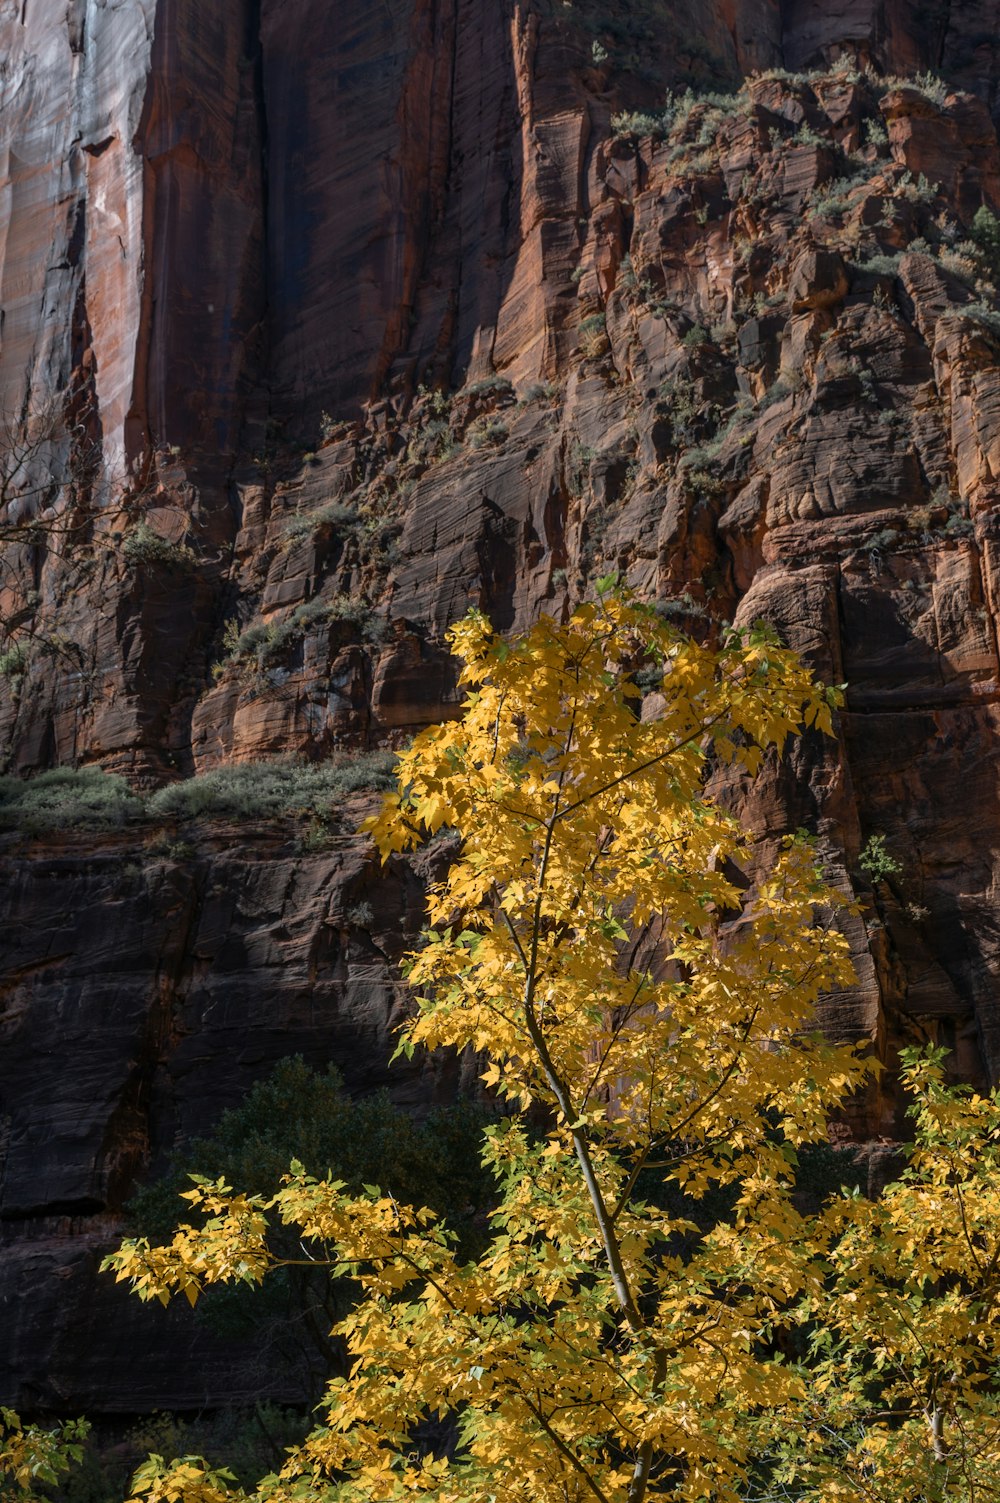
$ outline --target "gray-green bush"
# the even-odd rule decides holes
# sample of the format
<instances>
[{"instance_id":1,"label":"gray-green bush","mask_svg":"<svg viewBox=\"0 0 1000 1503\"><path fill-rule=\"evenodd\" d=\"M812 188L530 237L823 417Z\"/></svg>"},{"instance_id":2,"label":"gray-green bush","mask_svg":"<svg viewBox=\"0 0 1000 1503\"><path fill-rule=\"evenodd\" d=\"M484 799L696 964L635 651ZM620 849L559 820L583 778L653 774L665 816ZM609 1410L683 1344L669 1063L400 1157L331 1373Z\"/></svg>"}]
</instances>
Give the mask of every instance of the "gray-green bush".
<instances>
[{"instance_id":1,"label":"gray-green bush","mask_svg":"<svg viewBox=\"0 0 1000 1503\"><path fill-rule=\"evenodd\" d=\"M156 533L147 522L142 521L125 533L121 548L122 554L128 564L134 567L156 565L185 569L192 568L196 561L193 553L187 545L172 542Z\"/></svg>"},{"instance_id":2,"label":"gray-green bush","mask_svg":"<svg viewBox=\"0 0 1000 1503\"><path fill-rule=\"evenodd\" d=\"M233 820L275 818L293 814L324 814L350 793L366 789L387 790L393 786L394 753L377 751L338 761L310 765L258 762L219 768L202 775L158 790L147 801L148 816L158 820L211 818Z\"/></svg>"},{"instance_id":3,"label":"gray-green bush","mask_svg":"<svg viewBox=\"0 0 1000 1503\"><path fill-rule=\"evenodd\" d=\"M143 800L132 792L123 778L107 774L99 768L59 768L25 779L9 776L0 777L0 830L15 830L31 834L79 828L108 829L119 827L143 814Z\"/></svg>"},{"instance_id":4,"label":"gray-green bush","mask_svg":"<svg viewBox=\"0 0 1000 1503\"><path fill-rule=\"evenodd\" d=\"M133 792L125 780L96 768L60 768L26 779L9 776L0 777L0 830L33 835L54 831L115 829L127 823L206 819L259 821L297 815L327 818L347 795L364 790L387 791L394 786L395 753L378 750L307 766L287 761L259 762L225 767L164 787L146 797Z\"/></svg>"}]
</instances>

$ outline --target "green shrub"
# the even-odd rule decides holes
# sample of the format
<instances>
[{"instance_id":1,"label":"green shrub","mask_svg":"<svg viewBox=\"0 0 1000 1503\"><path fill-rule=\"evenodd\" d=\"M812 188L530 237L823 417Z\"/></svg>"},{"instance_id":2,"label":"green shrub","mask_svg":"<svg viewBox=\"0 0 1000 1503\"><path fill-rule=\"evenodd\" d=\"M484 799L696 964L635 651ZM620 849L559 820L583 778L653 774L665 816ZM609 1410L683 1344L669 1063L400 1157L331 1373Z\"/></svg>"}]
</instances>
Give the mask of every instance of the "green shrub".
<instances>
[{"instance_id":1,"label":"green shrub","mask_svg":"<svg viewBox=\"0 0 1000 1503\"><path fill-rule=\"evenodd\" d=\"M757 408L758 412L764 412L771 406L794 394L801 387L801 380L797 380L792 375L781 377L774 381L759 401Z\"/></svg>"},{"instance_id":2,"label":"green shrub","mask_svg":"<svg viewBox=\"0 0 1000 1503\"><path fill-rule=\"evenodd\" d=\"M393 786L394 753L384 751L359 754L349 760L306 765L284 762L258 762L220 768L159 790L148 799L148 814L155 819L190 819L259 820L297 814L321 814L353 792L369 789L386 791Z\"/></svg>"},{"instance_id":3,"label":"green shrub","mask_svg":"<svg viewBox=\"0 0 1000 1503\"><path fill-rule=\"evenodd\" d=\"M491 416L478 420L469 430L467 436L468 443L471 448L476 449L490 445L499 445L509 436L509 427L500 416Z\"/></svg>"},{"instance_id":4,"label":"green shrub","mask_svg":"<svg viewBox=\"0 0 1000 1503\"><path fill-rule=\"evenodd\" d=\"M98 768L61 768L44 772L26 780L11 776L0 777L0 829L37 834L60 830L118 828L143 813L143 803L122 778L107 774Z\"/></svg>"},{"instance_id":5,"label":"green shrub","mask_svg":"<svg viewBox=\"0 0 1000 1503\"><path fill-rule=\"evenodd\" d=\"M143 520L125 534L121 547L122 555L130 566L157 565L179 568L191 568L195 562L194 555L189 547L169 541L158 534Z\"/></svg>"},{"instance_id":6,"label":"green shrub","mask_svg":"<svg viewBox=\"0 0 1000 1503\"><path fill-rule=\"evenodd\" d=\"M863 122L862 127L862 137L864 145L873 147L877 150L888 145L888 133L884 124L880 120L870 119Z\"/></svg>"},{"instance_id":7,"label":"green shrub","mask_svg":"<svg viewBox=\"0 0 1000 1503\"><path fill-rule=\"evenodd\" d=\"M241 1104L223 1113L211 1135L179 1145L164 1176L140 1190L127 1208L140 1234L158 1240L169 1237L187 1209L179 1194L190 1187L190 1174L226 1180L254 1193L274 1193L294 1157L312 1173L345 1181L354 1194L375 1183L403 1204L428 1205L444 1217L470 1255L478 1249L483 1219L495 1200L495 1181L479 1162L482 1131L496 1114L467 1101L436 1109L421 1123L393 1104L385 1090L356 1100L347 1095L341 1075L332 1065L322 1074L295 1057L280 1062L268 1077L253 1086ZM259 1289L225 1288L209 1291L198 1310L219 1331L265 1340L317 1396L325 1380L342 1365L342 1355L326 1334L354 1300L353 1286L321 1269L291 1268ZM297 1237L279 1226L269 1234L273 1245L294 1257L298 1249Z\"/></svg>"},{"instance_id":8,"label":"green shrub","mask_svg":"<svg viewBox=\"0 0 1000 1503\"><path fill-rule=\"evenodd\" d=\"M897 195L912 203L928 205L934 202L939 195L940 188L939 183L930 183L924 174L920 173L918 178L915 182L911 173L907 170L897 181L895 191Z\"/></svg>"},{"instance_id":9,"label":"green shrub","mask_svg":"<svg viewBox=\"0 0 1000 1503\"><path fill-rule=\"evenodd\" d=\"M843 1189L864 1193L867 1185L867 1176L856 1147L836 1147L828 1141L801 1145L796 1151L793 1163L796 1195L808 1201L810 1210L816 1210Z\"/></svg>"},{"instance_id":10,"label":"green shrub","mask_svg":"<svg viewBox=\"0 0 1000 1503\"><path fill-rule=\"evenodd\" d=\"M115 1503L131 1495L130 1479L137 1466L152 1452L170 1457L193 1454L205 1457L212 1467L229 1469L239 1484L250 1489L261 1475L282 1465L285 1449L301 1442L312 1423L305 1413L265 1401L246 1408L229 1408L191 1418L157 1411L124 1429L113 1421L97 1422L83 1443L81 1459L60 1482L52 1496L52 1503Z\"/></svg>"},{"instance_id":11,"label":"green shrub","mask_svg":"<svg viewBox=\"0 0 1000 1503\"><path fill-rule=\"evenodd\" d=\"M0 654L0 678L6 678L15 682L19 681L26 671L28 662L28 644L22 641L13 643Z\"/></svg>"},{"instance_id":12,"label":"green shrub","mask_svg":"<svg viewBox=\"0 0 1000 1503\"><path fill-rule=\"evenodd\" d=\"M879 170L880 164L876 162L870 166L866 165L850 176L844 176L826 183L812 193L809 214L821 217L842 216L851 206L851 197L861 188L870 183L873 174Z\"/></svg>"},{"instance_id":13,"label":"green shrub","mask_svg":"<svg viewBox=\"0 0 1000 1503\"><path fill-rule=\"evenodd\" d=\"M757 76L760 81L778 81L798 87L806 86L814 79L822 75L820 70L804 71L790 71L780 67L774 67L760 71Z\"/></svg>"},{"instance_id":14,"label":"green shrub","mask_svg":"<svg viewBox=\"0 0 1000 1503\"><path fill-rule=\"evenodd\" d=\"M655 611L669 621L693 617L698 618L706 617L708 613L704 605L696 601L689 592L685 591L681 595L660 600L655 603Z\"/></svg>"},{"instance_id":15,"label":"green shrub","mask_svg":"<svg viewBox=\"0 0 1000 1503\"><path fill-rule=\"evenodd\" d=\"M579 346L582 353L586 358L595 358L605 353L609 347L606 331L606 321L604 312L598 312L582 319L579 326Z\"/></svg>"},{"instance_id":16,"label":"green shrub","mask_svg":"<svg viewBox=\"0 0 1000 1503\"><path fill-rule=\"evenodd\" d=\"M958 307L954 311L980 324L994 334L1000 334L1000 310L981 300L977 300Z\"/></svg>"},{"instance_id":17,"label":"green shrub","mask_svg":"<svg viewBox=\"0 0 1000 1503\"><path fill-rule=\"evenodd\" d=\"M50 770L28 779L0 776L0 829L38 835L55 830L121 828L126 822L186 819L263 820L295 815L326 815L351 793L369 790L387 791L394 786L395 753L379 750L318 764L306 765L280 761L226 767L162 788L146 798L132 792L125 780L96 768Z\"/></svg>"},{"instance_id":18,"label":"green shrub","mask_svg":"<svg viewBox=\"0 0 1000 1503\"><path fill-rule=\"evenodd\" d=\"M873 885L886 880L891 877L900 875L903 869L900 863L893 858L886 847L886 837L882 834L877 833L870 836L862 849L859 858L859 865L869 878Z\"/></svg>"},{"instance_id":19,"label":"green shrub","mask_svg":"<svg viewBox=\"0 0 1000 1503\"><path fill-rule=\"evenodd\" d=\"M550 401L558 396L558 387L552 382L533 382L524 388L520 397L520 403L525 404L536 401Z\"/></svg>"},{"instance_id":20,"label":"green shrub","mask_svg":"<svg viewBox=\"0 0 1000 1503\"><path fill-rule=\"evenodd\" d=\"M897 530L893 528L884 528L867 538L862 545L863 550L867 552L875 558L881 558L887 550L898 544L900 540L900 536Z\"/></svg>"},{"instance_id":21,"label":"green shrub","mask_svg":"<svg viewBox=\"0 0 1000 1503\"><path fill-rule=\"evenodd\" d=\"M945 104L949 91L947 83L936 75L929 71L917 75L910 80L910 85L932 101L940 105Z\"/></svg>"},{"instance_id":22,"label":"green shrub","mask_svg":"<svg viewBox=\"0 0 1000 1503\"><path fill-rule=\"evenodd\" d=\"M462 388L460 395L467 398L472 396L485 397L491 396L504 397L512 395L513 391L512 382L507 378L496 374L476 381Z\"/></svg>"},{"instance_id":23,"label":"green shrub","mask_svg":"<svg viewBox=\"0 0 1000 1503\"><path fill-rule=\"evenodd\" d=\"M708 332L701 324L695 323L687 331L682 338L681 343L687 349L697 348L708 342L709 337Z\"/></svg>"},{"instance_id":24,"label":"green shrub","mask_svg":"<svg viewBox=\"0 0 1000 1503\"><path fill-rule=\"evenodd\" d=\"M865 261L854 263L854 270L859 273L869 275L898 277L902 253L898 252L890 255L882 254L874 254Z\"/></svg>"},{"instance_id":25,"label":"green shrub","mask_svg":"<svg viewBox=\"0 0 1000 1503\"><path fill-rule=\"evenodd\" d=\"M972 222L970 238L981 254L985 263L995 275L1000 275L1000 220L983 204L976 212Z\"/></svg>"},{"instance_id":26,"label":"green shrub","mask_svg":"<svg viewBox=\"0 0 1000 1503\"><path fill-rule=\"evenodd\" d=\"M389 624L385 618L364 595L355 596L338 596L330 603L329 619L349 622L365 641L376 644L385 640L389 633Z\"/></svg>"},{"instance_id":27,"label":"green shrub","mask_svg":"<svg viewBox=\"0 0 1000 1503\"><path fill-rule=\"evenodd\" d=\"M654 112L628 111L612 115L611 120L612 134L618 138L633 138L638 139L649 137L656 139L664 139L669 133L674 119L671 111Z\"/></svg>"},{"instance_id":28,"label":"green shrub","mask_svg":"<svg viewBox=\"0 0 1000 1503\"><path fill-rule=\"evenodd\" d=\"M235 621L228 622L223 637L223 659L214 670L216 676L222 673L227 662L256 660L257 671L261 672L314 626L337 620L351 623L363 638L373 643L384 640L388 629L385 619L364 595L348 596L341 595L328 599L317 597L298 606L281 622L253 622L241 631ZM369 543L387 559L392 558L397 524L382 524L369 535Z\"/></svg>"},{"instance_id":29,"label":"green shrub","mask_svg":"<svg viewBox=\"0 0 1000 1503\"><path fill-rule=\"evenodd\" d=\"M337 501L330 501L308 512L299 512L290 517L285 528L285 534L288 539L295 540L313 536L322 529L329 528L346 537L355 533L361 528L361 519L355 509Z\"/></svg>"},{"instance_id":30,"label":"green shrub","mask_svg":"<svg viewBox=\"0 0 1000 1503\"><path fill-rule=\"evenodd\" d=\"M938 247L936 254L939 264L948 272L971 289L975 288L980 281L984 270L982 258L977 248L969 241L962 241L952 246L944 245Z\"/></svg>"},{"instance_id":31,"label":"green shrub","mask_svg":"<svg viewBox=\"0 0 1000 1503\"><path fill-rule=\"evenodd\" d=\"M948 94L948 86L943 80L927 71L920 74L908 76L896 75L888 75L882 79L867 75L870 86L878 98L891 90L898 89L913 89L939 106L944 104Z\"/></svg>"}]
</instances>

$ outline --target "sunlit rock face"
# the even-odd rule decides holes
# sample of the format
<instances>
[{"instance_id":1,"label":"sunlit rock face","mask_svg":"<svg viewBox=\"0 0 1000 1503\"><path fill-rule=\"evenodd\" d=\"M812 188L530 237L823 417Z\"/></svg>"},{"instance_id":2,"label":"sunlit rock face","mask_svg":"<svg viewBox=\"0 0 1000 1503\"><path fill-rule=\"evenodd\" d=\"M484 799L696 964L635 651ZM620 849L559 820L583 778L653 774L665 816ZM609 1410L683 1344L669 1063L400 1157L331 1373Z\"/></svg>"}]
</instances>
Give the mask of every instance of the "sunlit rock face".
<instances>
[{"instance_id":1,"label":"sunlit rock face","mask_svg":"<svg viewBox=\"0 0 1000 1503\"><path fill-rule=\"evenodd\" d=\"M611 570L696 634L765 618L829 680L848 685L836 741L805 740L755 785L720 788L768 853L789 828L816 830L829 871L860 905L848 923L859 984L824 1008L832 1034L868 1039L890 1067L903 1043L938 1038L966 1079L1000 1073L996 626L1000 600L1000 337L985 208L1000 209L995 57L980 5L641 0L340 0L0 0L0 743L7 772L101 766L142 792L262 758L359 758L457 709L443 631L472 604L507 631L569 608ZM357 1092L385 1083L414 1108L455 1090L457 1071L386 1066L405 1001L395 962L419 927L425 868L379 865L353 832L367 805L362 793L317 823L298 817L148 821L103 831L81 824L1 835L4 974L0 1010L0 1398L28 1409L116 1412L220 1403L261 1374L180 1317L151 1317L95 1275L133 1185L289 1052L338 1063ZM872 1151L901 1132L891 1069L847 1123ZM899 869L875 880L861 853L880 834ZM665 93L696 95L664 116Z\"/></svg>"}]
</instances>

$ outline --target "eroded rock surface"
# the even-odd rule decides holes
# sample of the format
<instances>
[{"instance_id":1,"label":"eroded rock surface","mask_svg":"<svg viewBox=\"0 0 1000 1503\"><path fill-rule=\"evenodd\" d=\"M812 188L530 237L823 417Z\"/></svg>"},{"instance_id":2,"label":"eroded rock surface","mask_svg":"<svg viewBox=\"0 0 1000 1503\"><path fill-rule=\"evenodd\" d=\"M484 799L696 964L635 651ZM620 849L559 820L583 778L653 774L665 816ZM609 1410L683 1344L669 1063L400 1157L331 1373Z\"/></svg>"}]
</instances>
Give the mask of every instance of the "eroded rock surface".
<instances>
[{"instance_id":1,"label":"eroded rock surface","mask_svg":"<svg viewBox=\"0 0 1000 1503\"><path fill-rule=\"evenodd\" d=\"M697 634L764 617L848 696L835 743L807 739L756 785L724 789L767 851L790 828L814 828L832 874L860 903L849 924L859 984L824 1009L831 1033L869 1039L890 1070L850 1119L859 1143L891 1142L901 1123L890 1071L899 1046L928 1037L949 1045L956 1073L979 1081L1000 1076L997 769L1000 447L1000 199L995 60L978 5L876 3L479 0L320 3L0 0L0 737L7 771L100 765L146 790L236 763L284 755L316 760L397 742L457 705L443 631L472 604L506 630L570 608L610 569ZM421 871L379 868L352 830L353 805L312 841L301 823L4 837L0 1022L0 1397L30 1409L195 1407L234 1393L235 1359L171 1316L154 1326L94 1276L131 1186L285 1054L336 1060L358 1092L386 1080L414 1106L454 1087L417 1070L385 1074L390 1032L405 1003L393 965L421 914ZM872 881L860 855L880 834L898 869ZM148 1348L143 1377L120 1353Z\"/></svg>"}]
</instances>

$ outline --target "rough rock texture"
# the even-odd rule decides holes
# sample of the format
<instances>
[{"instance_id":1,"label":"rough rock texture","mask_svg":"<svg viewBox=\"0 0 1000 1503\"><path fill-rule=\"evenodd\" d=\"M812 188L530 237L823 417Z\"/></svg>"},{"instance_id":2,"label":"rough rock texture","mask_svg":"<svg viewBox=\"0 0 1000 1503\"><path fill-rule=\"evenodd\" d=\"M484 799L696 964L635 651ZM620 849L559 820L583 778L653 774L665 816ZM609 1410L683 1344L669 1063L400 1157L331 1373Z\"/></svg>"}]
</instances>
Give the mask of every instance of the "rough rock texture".
<instances>
[{"instance_id":1,"label":"rough rock texture","mask_svg":"<svg viewBox=\"0 0 1000 1503\"><path fill-rule=\"evenodd\" d=\"M361 1093L385 1086L393 1030L403 1015L404 991L393 968L406 933L416 933L424 897L419 872L398 862L376 881L377 858L350 835L331 835L321 853L301 854L292 823L263 832L204 827L197 850L179 842L146 843L134 833L36 843L28 853L10 849L2 859L6 977L0 995L0 1056L3 1062L1 1247L4 1342L0 1348L0 1389L28 1407L86 1403L128 1412L160 1404L166 1392L176 1407L196 1409L230 1391L237 1402L260 1388L260 1373L179 1312L159 1312L145 1325L135 1301L96 1276L98 1260L115 1234L115 1217L150 1152L150 1124L155 1122L161 1155L178 1133L201 1134L279 1059L296 1052L318 1068L335 1061L350 1089ZM449 1098L459 1081L424 1064L393 1068L391 1081L398 1100L412 1105ZM366 807L355 799L344 811L349 831ZM289 1378L283 1396L298 1396Z\"/></svg>"},{"instance_id":2,"label":"rough rock texture","mask_svg":"<svg viewBox=\"0 0 1000 1503\"><path fill-rule=\"evenodd\" d=\"M767 850L789 828L814 828L832 873L861 903L850 928L859 984L825 1006L832 1033L869 1039L889 1066L904 1042L941 1039L966 1079L1000 1076L997 769L1000 582L1000 241L978 210L1000 208L994 19L976 0L914 6L895 0L602 0L322 0L0 0L0 744L10 773L99 765L146 789L263 757L322 759L388 744L455 709L455 682L441 634L472 603L506 630L569 607L611 568L695 633L765 617L828 679L849 685L836 743L807 739L755 785L722 788ZM157 1322L94 1276L131 1186L285 1054L337 1060L358 1092L385 1080L414 1107L455 1086L419 1071L385 1073L389 1033L405 1002L392 965L420 920L421 871L398 865L385 877L351 831L362 806L349 803L312 839L295 815L251 829L217 824L3 836L0 1026L0 1402L76 1411L210 1404L234 1393L239 1360L174 1315ZM901 1121L890 1070L849 1123L859 1143L892 1141ZM859 857L879 834L899 869L873 882ZM662 113L666 87L696 94Z\"/></svg>"}]
</instances>

